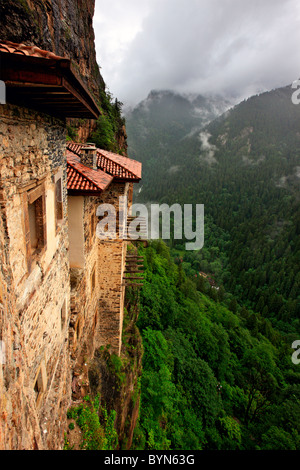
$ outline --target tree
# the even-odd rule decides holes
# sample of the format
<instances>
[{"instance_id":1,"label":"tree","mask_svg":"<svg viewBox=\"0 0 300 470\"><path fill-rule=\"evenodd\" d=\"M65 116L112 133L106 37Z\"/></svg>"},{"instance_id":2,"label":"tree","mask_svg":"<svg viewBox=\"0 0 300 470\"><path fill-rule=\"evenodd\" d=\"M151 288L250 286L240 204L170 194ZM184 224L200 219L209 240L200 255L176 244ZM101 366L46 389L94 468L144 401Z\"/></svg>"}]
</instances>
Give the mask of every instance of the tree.
<instances>
[{"instance_id":1,"label":"tree","mask_svg":"<svg viewBox=\"0 0 300 470\"><path fill-rule=\"evenodd\" d=\"M274 352L271 346L265 343L262 343L246 351L242 359L243 374L246 381L245 383L245 387L247 391L247 403L244 415L245 424L255 421L272 403L277 393L278 383L274 375L274 372L276 368L274 357Z\"/></svg>"},{"instance_id":2,"label":"tree","mask_svg":"<svg viewBox=\"0 0 300 470\"><path fill-rule=\"evenodd\" d=\"M237 311L237 302L235 298L232 298L230 302L228 307L230 311L234 313L234 315Z\"/></svg>"}]
</instances>

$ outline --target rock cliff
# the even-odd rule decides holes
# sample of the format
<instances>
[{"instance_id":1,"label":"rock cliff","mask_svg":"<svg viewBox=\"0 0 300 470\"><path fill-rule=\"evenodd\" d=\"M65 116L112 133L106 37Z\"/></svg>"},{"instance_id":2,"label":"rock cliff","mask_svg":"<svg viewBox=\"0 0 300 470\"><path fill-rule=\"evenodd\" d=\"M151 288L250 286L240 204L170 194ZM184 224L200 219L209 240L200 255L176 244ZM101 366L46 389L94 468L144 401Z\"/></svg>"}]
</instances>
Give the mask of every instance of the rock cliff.
<instances>
[{"instance_id":1,"label":"rock cliff","mask_svg":"<svg viewBox=\"0 0 300 470\"><path fill-rule=\"evenodd\" d=\"M76 67L81 78L95 98L101 104L100 93L105 91L106 85L100 73L96 58L95 45L95 36L93 26L93 19L95 4L95 0L0 0L0 7L1 39L28 45L33 45L71 59ZM86 141L96 128L96 121L76 122L72 121L71 125L77 128L78 140ZM121 128L116 134L115 138L121 150L126 150L126 130Z\"/></svg>"}]
</instances>

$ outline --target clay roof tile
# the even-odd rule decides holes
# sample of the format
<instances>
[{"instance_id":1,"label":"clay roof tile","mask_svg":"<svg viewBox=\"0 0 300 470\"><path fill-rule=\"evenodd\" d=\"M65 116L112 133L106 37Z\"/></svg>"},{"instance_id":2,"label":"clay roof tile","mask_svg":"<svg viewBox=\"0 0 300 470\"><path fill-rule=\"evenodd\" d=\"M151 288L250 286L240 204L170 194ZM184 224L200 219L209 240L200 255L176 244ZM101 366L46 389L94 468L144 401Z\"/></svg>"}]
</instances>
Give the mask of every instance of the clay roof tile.
<instances>
[{"instance_id":1,"label":"clay roof tile","mask_svg":"<svg viewBox=\"0 0 300 470\"><path fill-rule=\"evenodd\" d=\"M38 57L52 59L66 59L66 57L59 56L49 51L41 49L36 46L22 44L18 44L10 41L0 41L0 51L5 52L16 54L24 55L34 57Z\"/></svg>"},{"instance_id":2,"label":"clay roof tile","mask_svg":"<svg viewBox=\"0 0 300 470\"><path fill-rule=\"evenodd\" d=\"M79 158L71 152L67 150L67 187L69 191L79 191L84 192L88 191L90 193L92 192L97 193L101 192L107 188L114 178L100 170L93 170L86 166L81 163Z\"/></svg>"},{"instance_id":3,"label":"clay roof tile","mask_svg":"<svg viewBox=\"0 0 300 470\"><path fill-rule=\"evenodd\" d=\"M121 155L101 149L97 149L97 162L98 168L108 174L113 176L116 180L139 181L141 177L142 164L137 161ZM68 150L79 156L83 144L72 142L68 143Z\"/></svg>"}]
</instances>

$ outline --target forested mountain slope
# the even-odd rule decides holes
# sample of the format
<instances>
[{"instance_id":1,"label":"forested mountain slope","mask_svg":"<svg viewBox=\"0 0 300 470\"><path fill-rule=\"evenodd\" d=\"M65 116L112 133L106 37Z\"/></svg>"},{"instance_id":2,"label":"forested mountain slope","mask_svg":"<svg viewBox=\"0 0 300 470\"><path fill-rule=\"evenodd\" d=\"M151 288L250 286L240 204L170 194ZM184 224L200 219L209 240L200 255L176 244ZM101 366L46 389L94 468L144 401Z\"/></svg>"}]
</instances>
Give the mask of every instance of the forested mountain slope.
<instances>
[{"instance_id":1,"label":"forested mountain slope","mask_svg":"<svg viewBox=\"0 0 300 470\"><path fill-rule=\"evenodd\" d=\"M173 119L169 123L169 127L160 125L161 102L156 112L152 109L145 128L143 114L138 107L127 119L129 151L133 158L138 155L143 162L143 177L142 188L135 198L140 202L158 201L163 203L205 204L205 239L204 248L197 252L183 252L183 245L172 243L184 260L186 272L194 276L201 270L215 279L216 283L234 296L239 303L271 320L274 326L285 333L299 333L299 301L300 217L299 194L300 170L300 105L292 104L293 89L289 86L252 97L229 110L199 131L192 121L184 119L184 111L180 106L172 108ZM136 126L137 132L131 132Z\"/></svg>"},{"instance_id":2,"label":"forested mountain slope","mask_svg":"<svg viewBox=\"0 0 300 470\"><path fill-rule=\"evenodd\" d=\"M145 183L147 183L149 174L147 170L158 158L165 168L172 167L172 145L177 145L178 142L197 132L214 119L219 116L231 106L231 102L219 96L186 95L182 95L169 90L164 90L158 91L154 90L149 93L148 97L132 110L126 114L126 126L130 141L130 150L133 157L138 159L146 166Z\"/></svg>"},{"instance_id":3,"label":"forested mountain slope","mask_svg":"<svg viewBox=\"0 0 300 470\"><path fill-rule=\"evenodd\" d=\"M275 450L294 450L300 448L299 419L300 379L299 366L292 363L290 345L286 339L272 328L269 321L245 308L239 309L219 290L203 286L201 279L185 275L182 262L174 262L169 249L162 241L155 241L147 248L140 248L140 254L144 256L145 274L144 286L140 293L138 326L142 336L144 352L139 423L134 436L133 449L232 450L236 449Z\"/></svg>"}]
</instances>

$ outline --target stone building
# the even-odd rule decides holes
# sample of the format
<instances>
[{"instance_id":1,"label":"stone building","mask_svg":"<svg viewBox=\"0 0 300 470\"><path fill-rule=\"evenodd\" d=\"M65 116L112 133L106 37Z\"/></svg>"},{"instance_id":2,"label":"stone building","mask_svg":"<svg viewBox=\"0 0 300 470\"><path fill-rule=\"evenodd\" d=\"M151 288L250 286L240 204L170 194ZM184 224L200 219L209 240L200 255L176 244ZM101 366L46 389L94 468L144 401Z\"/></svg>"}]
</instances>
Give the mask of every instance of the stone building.
<instances>
[{"instance_id":1,"label":"stone building","mask_svg":"<svg viewBox=\"0 0 300 470\"><path fill-rule=\"evenodd\" d=\"M119 229L113 238L107 238L99 239L96 234L99 206L108 204L114 207L118 224L118 217L121 211L120 202L124 201L128 212L132 203L132 191L134 182L139 182L141 178L141 164L126 157L96 148L92 145L69 143L67 147L68 196L71 285L71 324L72 352L80 366L86 356L90 357L95 349L102 345L109 345L112 353L120 354L121 346L125 286L124 281L124 273L126 264L127 238L119 236Z\"/></svg>"},{"instance_id":2,"label":"stone building","mask_svg":"<svg viewBox=\"0 0 300 470\"><path fill-rule=\"evenodd\" d=\"M93 354L94 348L109 341L113 351L119 353L122 324L122 275L126 251L125 240L99 241L95 235L97 205L102 201L116 201L118 195L131 192L131 183L141 178L141 165L118 155L109 157L103 152L107 167L101 168L101 151L96 151L96 163L94 168L72 148L66 149L66 118L97 119L100 113L97 103L76 73L76 69L70 60L32 46L0 41L0 77L6 84L7 104L0 105L0 360L0 449L61 449L63 445L67 409L70 403L73 369L83 356ZM129 177L119 177L116 168L130 174L133 167L135 172ZM87 157L95 150L88 146ZM84 153L79 145L80 155Z\"/></svg>"}]
</instances>

